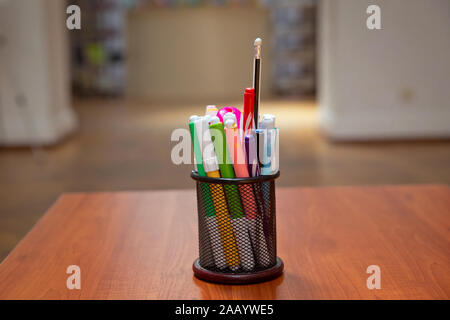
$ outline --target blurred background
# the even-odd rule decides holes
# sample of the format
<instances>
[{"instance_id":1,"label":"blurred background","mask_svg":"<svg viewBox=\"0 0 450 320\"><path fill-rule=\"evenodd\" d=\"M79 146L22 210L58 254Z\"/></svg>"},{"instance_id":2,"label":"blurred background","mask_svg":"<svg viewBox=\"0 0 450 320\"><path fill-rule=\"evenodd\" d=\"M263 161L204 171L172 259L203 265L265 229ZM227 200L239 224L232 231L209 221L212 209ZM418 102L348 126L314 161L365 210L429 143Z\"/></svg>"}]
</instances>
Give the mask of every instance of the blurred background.
<instances>
[{"instance_id":1,"label":"blurred background","mask_svg":"<svg viewBox=\"0 0 450 320\"><path fill-rule=\"evenodd\" d=\"M190 114L202 114L206 104L230 105L242 108L244 88L252 86L253 42L256 37L263 38L262 85L260 112L276 114L280 135L280 186L309 186L450 183L450 2L446 0L370 0L265 0L70 0L0 0L0 259L1 261L63 192L76 192L194 188L194 183L189 177L190 165L175 166L170 159L172 129L186 127ZM367 8L371 3L381 7L381 31L366 28ZM81 30L68 30L66 8L73 3L81 8Z\"/></svg>"}]
</instances>

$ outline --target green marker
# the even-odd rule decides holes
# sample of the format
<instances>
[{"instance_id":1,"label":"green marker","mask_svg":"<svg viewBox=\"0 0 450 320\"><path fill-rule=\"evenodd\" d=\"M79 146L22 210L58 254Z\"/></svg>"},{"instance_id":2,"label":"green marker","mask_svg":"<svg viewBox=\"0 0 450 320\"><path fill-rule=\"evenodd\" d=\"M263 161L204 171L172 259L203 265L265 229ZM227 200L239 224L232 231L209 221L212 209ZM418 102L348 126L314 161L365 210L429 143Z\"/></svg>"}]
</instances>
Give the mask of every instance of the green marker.
<instances>
[{"instance_id":1,"label":"green marker","mask_svg":"<svg viewBox=\"0 0 450 320\"><path fill-rule=\"evenodd\" d=\"M212 139L216 153L219 164L220 173L222 178L235 178L235 175L230 155L226 141L226 137L223 126L219 118L215 116L211 118L210 123L210 128ZM241 207L239 192L235 185L224 185L225 191L226 192L228 205L230 209L230 215L232 219L244 217L242 205Z\"/></svg>"},{"instance_id":2,"label":"green marker","mask_svg":"<svg viewBox=\"0 0 450 320\"><path fill-rule=\"evenodd\" d=\"M235 175L230 154L226 141L226 136L224 130L223 125L218 117L214 116L215 117L211 117L210 123L210 127L212 139L216 153L219 165L220 172L222 178L235 178Z\"/></svg>"},{"instance_id":3,"label":"green marker","mask_svg":"<svg viewBox=\"0 0 450 320\"><path fill-rule=\"evenodd\" d=\"M214 260L214 264L220 269L224 269L226 266L225 254L222 246L213 245L215 243L220 243L221 240L216 219L216 214L210 188L208 184L199 182L204 201L206 216L207 226L212 249L212 253ZM202 130L197 130L196 126L201 125L201 117L194 115L189 118L189 125L196 164L197 171L200 176L207 176L203 164L202 150L198 136L198 132Z\"/></svg>"},{"instance_id":4,"label":"green marker","mask_svg":"<svg viewBox=\"0 0 450 320\"><path fill-rule=\"evenodd\" d=\"M195 121L201 118L199 116L194 115L190 117L189 122L190 120L189 125L192 142L196 164L197 171L200 176L206 176L206 172L204 170L203 164L202 153L198 138L197 133L195 126Z\"/></svg>"},{"instance_id":5,"label":"green marker","mask_svg":"<svg viewBox=\"0 0 450 320\"><path fill-rule=\"evenodd\" d=\"M204 169L201 149L197 133L195 121L201 118L193 114L189 120L189 125L192 142L196 164L197 171L200 176L206 176L206 173ZM209 218L211 216L215 216L215 213L213 203L209 186L207 184L201 183L201 188L205 202L206 214Z\"/></svg>"}]
</instances>

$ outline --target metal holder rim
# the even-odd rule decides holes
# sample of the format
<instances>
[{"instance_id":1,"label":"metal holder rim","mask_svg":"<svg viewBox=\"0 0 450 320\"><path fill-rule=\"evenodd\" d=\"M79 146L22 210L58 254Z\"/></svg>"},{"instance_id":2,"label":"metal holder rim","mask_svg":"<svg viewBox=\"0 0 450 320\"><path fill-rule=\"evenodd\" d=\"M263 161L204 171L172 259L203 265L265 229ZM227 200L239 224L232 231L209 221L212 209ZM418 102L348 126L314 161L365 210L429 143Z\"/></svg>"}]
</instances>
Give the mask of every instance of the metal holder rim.
<instances>
[{"instance_id":1,"label":"metal holder rim","mask_svg":"<svg viewBox=\"0 0 450 320\"><path fill-rule=\"evenodd\" d=\"M243 184L261 182L265 182L273 180L280 176L280 171L274 174L270 175L261 175L256 177L246 178L216 178L201 176L195 171L192 171L190 175L192 179L197 181L206 183L223 184Z\"/></svg>"}]
</instances>

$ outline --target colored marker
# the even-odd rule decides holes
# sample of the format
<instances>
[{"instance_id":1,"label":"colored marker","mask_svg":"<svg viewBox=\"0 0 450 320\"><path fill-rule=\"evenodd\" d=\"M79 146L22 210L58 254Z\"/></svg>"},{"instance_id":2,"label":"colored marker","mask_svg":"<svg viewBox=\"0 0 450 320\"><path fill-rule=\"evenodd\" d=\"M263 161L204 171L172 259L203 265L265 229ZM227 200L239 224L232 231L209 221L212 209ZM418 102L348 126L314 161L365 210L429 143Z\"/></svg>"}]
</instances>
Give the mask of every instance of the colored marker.
<instances>
[{"instance_id":1,"label":"colored marker","mask_svg":"<svg viewBox=\"0 0 450 320\"><path fill-rule=\"evenodd\" d=\"M236 177L249 177L249 175L245 157L245 153L243 147L241 143L240 135L236 123L236 119L235 115L231 113L227 113L224 117L226 137L228 148L235 173Z\"/></svg>"},{"instance_id":2,"label":"colored marker","mask_svg":"<svg viewBox=\"0 0 450 320\"><path fill-rule=\"evenodd\" d=\"M189 121L189 125L192 143L194 151L194 155L195 163L194 161L195 168L199 175L203 176L207 176L204 170L202 160L201 149L199 144L197 135L196 133L194 121L200 118L196 115L192 115Z\"/></svg>"},{"instance_id":3,"label":"colored marker","mask_svg":"<svg viewBox=\"0 0 450 320\"><path fill-rule=\"evenodd\" d=\"M223 125L224 125L224 117L227 113L231 113L235 115L236 119L236 124L238 128L240 128L241 120L241 113L239 109L229 106L228 106L221 108L217 113L217 117L219 118Z\"/></svg>"},{"instance_id":4,"label":"colored marker","mask_svg":"<svg viewBox=\"0 0 450 320\"><path fill-rule=\"evenodd\" d=\"M274 151L272 152L271 165L271 173L274 174L278 172L279 170L279 133L277 128L275 126L274 131L274 138L272 146Z\"/></svg>"},{"instance_id":5,"label":"colored marker","mask_svg":"<svg viewBox=\"0 0 450 320\"><path fill-rule=\"evenodd\" d=\"M270 135L273 131L274 120L272 121L268 123L261 122L259 126L263 125L271 129L256 129L255 132L257 136L258 142L258 158L260 162L261 175L272 175L271 166L271 160L270 155L271 151L269 139ZM262 192L264 203L263 228L266 239L267 244L269 248L273 248L274 243L274 239L272 239L273 222L273 218L271 215L272 210L271 205L273 205L270 201L270 192ZM271 182L262 182L262 186L264 189L269 190L271 186Z\"/></svg>"},{"instance_id":6,"label":"colored marker","mask_svg":"<svg viewBox=\"0 0 450 320\"><path fill-rule=\"evenodd\" d=\"M236 118L233 114L229 113L224 116L226 138L235 171L236 177L248 178L249 175L245 160L245 154L241 144L238 129L236 125ZM232 220L232 224L235 221L240 220L247 226L250 233L250 241L252 241L252 235L256 230L257 207L253 192L252 184L243 184L238 186L245 213L245 217ZM252 270L255 264L251 246L245 246L241 255L242 265L245 270ZM253 242L253 248L255 248L255 242Z\"/></svg>"},{"instance_id":7,"label":"colored marker","mask_svg":"<svg viewBox=\"0 0 450 320\"><path fill-rule=\"evenodd\" d=\"M214 245L217 243L221 243L221 241L214 208L214 204L211 193L210 187L204 183L200 183L200 186L204 201L206 212L206 222L207 230L210 242L210 248L211 248L215 266L220 269L224 269L226 266L225 254L222 246ZM197 163L197 171L200 176L206 176L203 163L202 152L199 141L195 121L202 119L197 116L191 116L190 119L189 125L194 152L195 159ZM202 259L200 258L203 264L204 263L209 261L209 259ZM210 255L210 253L206 253L206 256Z\"/></svg>"},{"instance_id":8,"label":"colored marker","mask_svg":"<svg viewBox=\"0 0 450 320\"><path fill-rule=\"evenodd\" d=\"M255 89L253 88L246 88L244 94L244 112L243 119L244 128L243 130L244 134L250 134L254 126L254 121L253 117L254 107L255 93Z\"/></svg>"},{"instance_id":9,"label":"colored marker","mask_svg":"<svg viewBox=\"0 0 450 320\"><path fill-rule=\"evenodd\" d=\"M217 184L210 184L211 191L214 205L220 238L224 251L227 265L233 270L237 270L240 264L239 255L236 242L228 212L224 191L221 185ZM217 159L211 139L208 125L210 118L208 115L196 121L197 136L202 137L202 144L201 144L204 167L207 176L209 177L220 178L219 167L217 163Z\"/></svg>"},{"instance_id":10,"label":"colored marker","mask_svg":"<svg viewBox=\"0 0 450 320\"><path fill-rule=\"evenodd\" d=\"M266 130L266 136L267 142L266 140L267 155L269 158L269 163L262 174L265 175L276 174L274 173L278 172L279 166L278 160L279 156L279 148L278 143L279 141L278 130L275 126L275 116L271 114L263 114L262 119L260 123L259 128Z\"/></svg>"},{"instance_id":11,"label":"colored marker","mask_svg":"<svg viewBox=\"0 0 450 320\"><path fill-rule=\"evenodd\" d=\"M214 105L207 105L206 108L205 115L211 116L215 116L217 114L218 110L216 106Z\"/></svg>"},{"instance_id":12,"label":"colored marker","mask_svg":"<svg viewBox=\"0 0 450 320\"><path fill-rule=\"evenodd\" d=\"M257 249L260 254L255 256L258 263L263 266L269 266L271 262L269 256L266 237L264 231L263 222L265 218L265 213L268 208L266 208L262 190L261 189L262 184L255 185L253 189L259 213L256 220L251 227L251 235L253 243L257 243ZM257 148L253 134L246 134L245 139L246 157L249 167L250 176L254 177L259 175L259 168L257 154Z\"/></svg>"},{"instance_id":13,"label":"colored marker","mask_svg":"<svg viewBox=\"0 0 450 320\"><path fill-rule=\"evenodd\" d=\"M266 159L266 163L262 171L262 175L268 175L276 173L278 170L277 157L278 159L278 149L277 144L278 138L277 131L275 128L275 116L271 114L263 114L259 127L260 128L266 131L265 134L265 139Z\"/></svg>"},{"instance_id":14,"label":"colored marker","mask_svg":"<svg viewBox=\"0 0 450 320\"><path fill-rule=\"evenodd\" d=\"M253 134L246 134L245 137L245 141L246 161L248 166L248 170L251 177L259 176L259 168L256 143Z\"/></svg>"},{"instance_id":15,"label":"colored marker","mask_svg":"<svg viewBox=\"0 0 450 320\"><path fill-rule=\"evenodd\" d=\"M271 157L270 153L271 153L269 138L269 134L267 129L256 129L255 132L257 139L257 147L258 161L261 175L271 175Z\"/></svg>"},{"instance_id":16,"label":"colored marker","mask_svg":"<svg viewBox=\"0 0 450 320\"><path fill-rule=\"evenodd\" d=\"M242 266L245 270L250 270L254 268L254 262L253 253L251 247L251 241L248 233L248 229L245 222L243 209L241 203L241 199L236 185L224 185L227 200L234 232L240 254ZM235 175L231 159L226 140L226 136L224 130L223 125L218 117L212 117L210 123L210 128L212 139L219 161L219 167L222 178L235 178Z\"/></svg>"}]
</instances>

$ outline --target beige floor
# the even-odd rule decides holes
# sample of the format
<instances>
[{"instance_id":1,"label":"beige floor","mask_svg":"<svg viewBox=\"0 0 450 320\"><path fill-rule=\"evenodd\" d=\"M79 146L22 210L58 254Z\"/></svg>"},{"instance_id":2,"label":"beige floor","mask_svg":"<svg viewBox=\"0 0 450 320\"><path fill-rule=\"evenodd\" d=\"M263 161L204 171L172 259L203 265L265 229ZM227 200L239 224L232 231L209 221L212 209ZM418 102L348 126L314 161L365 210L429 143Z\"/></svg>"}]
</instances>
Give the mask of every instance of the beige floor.
<instances>
[{"instance_id":1,"label":"beige floor","mask_svg":"<svg viewBox=\"0 0 450 320\"><path fill-rule=\"evenodd\" d=\"M61 193L72 191L101 191L194 188L193 182L189 177L191 166L176 166L171 163L170 157L171 147L175 144L169 140L173 128L186 127L189 115L203 113L203 105L151 105L111 100L92 100L76 101L75 107L80 117L80 130L59 145L41 150L19 149L0 149L0 260L4 258ZM369 143L332 143L327 141L319 131L315 102L273 101L262 104L261 111L276 114L280 135L281 176L277 186L309 186L432 183L450 183L450 141Z\"/></svg>"}]
</instances>

